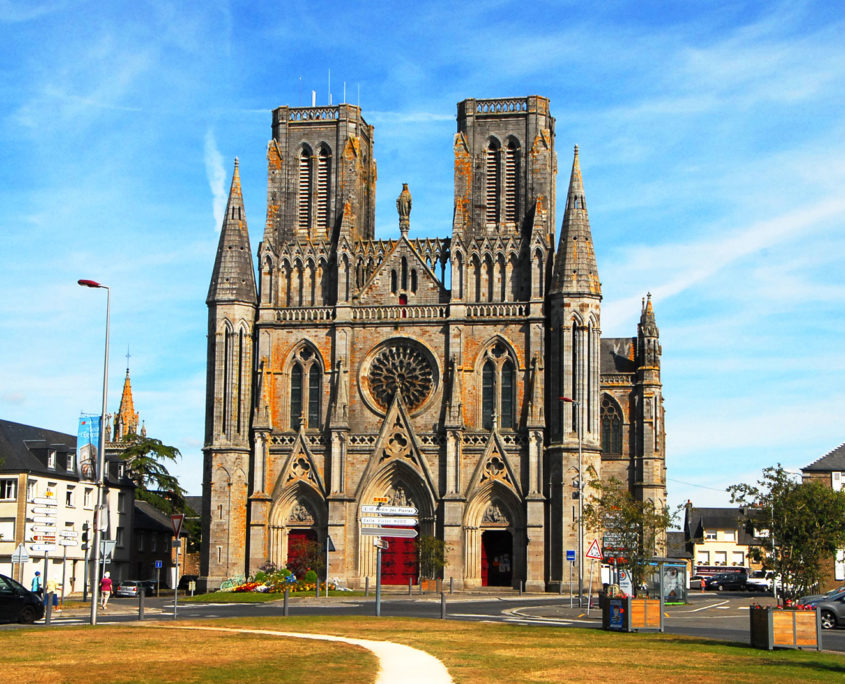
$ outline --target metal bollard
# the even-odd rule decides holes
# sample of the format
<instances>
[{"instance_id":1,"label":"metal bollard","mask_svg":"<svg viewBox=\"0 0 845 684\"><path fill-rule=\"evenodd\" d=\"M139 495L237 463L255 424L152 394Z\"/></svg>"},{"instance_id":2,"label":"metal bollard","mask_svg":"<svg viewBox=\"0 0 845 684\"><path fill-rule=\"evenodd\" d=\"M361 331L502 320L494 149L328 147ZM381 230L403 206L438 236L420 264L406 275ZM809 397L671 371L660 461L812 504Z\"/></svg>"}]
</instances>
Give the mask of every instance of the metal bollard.
<instances>
[{"instance_id":1,"label":"metal bollard","mask_svg":"<svg viewBox=\"0 0 845 684\"><path fill-rule=\"evenodd\" d=\"M519 585L519 595L522 596L523 594L523 580L520 580Z\"/></svg>"},{"instance_id":2,"label":"metal bollard","mask_svg":"<svg viewBox=\"0 0 845 684\"><path fill-rule=\"evenodd\" d=\"M408 580L408 595L410 596L412 593L412 577L409 577Z\"/></svg>"},{"instance_id":3,"label":"metal bollard","mask_svg":"<svg viewBox=\"0 0 845 684\"><path fill-rule=\"evenodd\" d=\"M421 577L419 579L418 577L419 589L419 594L422 594L423 592L423 581Z\"/></svg>"},{"instance_id":4,"label":"metal bollard","mask_svg":"<svg viewBox=\"0 0 845 684\"><path fill-rule=\"evenodd\" d=\"M366 577L365 578L365 597L369 597L369 576L368 576Z\"/></svg>"},{"instance_id":5,"label":"metal bollard","mask_svg":"<svg viewBox=\"0 0 845 684\"><path fill-rule=\"evenodd\" d=\"M450 577L449 592L451 595L453 592L453 577Z\"/></svg>"},{"instance_id":6,"label":"metal bollard","mask_svg":"<svg viewBox=\"0 0 845 684\"><path fill-rule=\"evenodd\" d=\"M146 591L145 587L139 587L140 591L138 599L138 620L140 621L144 620L144 613L145 605L144 607Z\"/></svg>"},{"instance_id":7,"label":"metal bollard","mask_svg":"<svg viewBox=\"0 0 845 684\"><path fill-rule=\"evenodd\" d=\"M441 598L440 615L441 619L446 619L446 597L445 593L441 592L440 597Z\"/></svg>"},{"instance_id":8,"label":"metal bollard","mask_svg":"<svg viewBox=\"0 0 845 684\"><path fill-rule=\"evenodd\" d=\"M289 598L289 593L290 591L288 587L286 587L284 592L283 611L283 616L287 617L289 614L289 604L288 606Z\"/></svg>"},{"instance_id":9,"label":"metal bollard","mask_svg":"<svg viewBox=\"0 0 845 684\"><path fill-rule=\"evenodd\" d=\"M52 601L53 593L44 593L45 607L45 616L44 614L45 625L49 625L51 623L52 611Z\"/></svg>"},{"instance_id":10,"label":"metal bollard","mask_svg":"<svg viewBox=\"0 0 845 684\"><path fill-rule=\"evenodd\" d=\"M443 589L442 584L442 580L441 578L437 578L436 583L437 591L442 594Z\"/></svg>"}]
</instances>

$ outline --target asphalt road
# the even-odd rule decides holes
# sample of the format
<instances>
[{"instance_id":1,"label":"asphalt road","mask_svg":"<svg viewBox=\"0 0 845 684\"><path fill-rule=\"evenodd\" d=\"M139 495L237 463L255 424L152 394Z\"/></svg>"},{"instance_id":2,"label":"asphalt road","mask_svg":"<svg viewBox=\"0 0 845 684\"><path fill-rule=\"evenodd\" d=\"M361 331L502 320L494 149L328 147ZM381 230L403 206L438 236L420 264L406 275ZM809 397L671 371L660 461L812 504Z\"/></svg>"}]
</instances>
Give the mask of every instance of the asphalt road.
<instances>
[{"instance_id":1,"label":"asphalt road","mask_svg":"<svg viewBox=\"0 0 845 684\"><path fill-rule=\"evenodd\" d=\"M601 628L600 612L596 606L587 613L586 608L570 607L570 600L553 594L539 595L502 594L493 596L460 594L446 595L447 619L559 627ZM759 594L735 592L709 592L705 594L690 593L688 605L666 607L665 633L693 636L749 644L749 606L753 604L774 605L773 599ZM270 603L248 604L213 603L179 603L177 619L215 619L240 617L283 616L284 606L282 600ZM348 615L373 616L375 612L375 597L290 598L288 612L290 616L317 615ZM388 594L382 598L381 615L385 617L410 617L441 618L441 604L439 595L404 595ZM103 624L132 622L138 619L137 601L133 599L112 599L109 610L99 613L98 621ZM173 619L172 599L147 598L145 610L145 619ZM845 629L823 631L824 649L845 652ZM88 624L87 612L75 611L54 616L53 625ZM16 625L2 625L0 629L16 628Z\"/></svg>"}]
</instances>

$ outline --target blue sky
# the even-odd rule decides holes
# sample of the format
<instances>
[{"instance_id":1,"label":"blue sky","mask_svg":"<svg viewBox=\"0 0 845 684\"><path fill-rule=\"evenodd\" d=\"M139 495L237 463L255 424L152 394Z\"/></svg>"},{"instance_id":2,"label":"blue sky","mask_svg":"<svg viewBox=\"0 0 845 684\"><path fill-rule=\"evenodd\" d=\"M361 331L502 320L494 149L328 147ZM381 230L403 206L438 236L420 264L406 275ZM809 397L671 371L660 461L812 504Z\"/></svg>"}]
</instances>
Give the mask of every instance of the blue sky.
<instances>
[{"instance_id":1,"label":"blue sky","mask_svg":"<svg viewBox=\"0 0 845 684\"><path fill-rule=\"evenodd\" d=\"M726 506L725 485L756 478L766 465L805 466L845 440L845 318L845 117L845 6L835 2L534 2L413 3L231 2L176 3L0 0L0 198L3 247L0 251L0 417L73 433L80 412L100 410L105 293L76 286L77 278L95 279L112 286L110 410L117 408L129 348L135 402L152 435L180 448L185 458L174 470L192 494L201 494L207 291L233 159L238 155L253 250L262 237L266 186L265 153L272 107L309 103L312 88L325 105L330 71L333 101L359 102L375 131L378 238L397 235L394 199L406 181L414 195L413 235L448 236L452 212L452 139L459 99L538 94L549 97L557 121L558 195L565 193L573 145L578 143L604 297L602 325L605 336L633 335L644 293L652 291L662 338L670 502Z\"/></svg>"}]
</instances>

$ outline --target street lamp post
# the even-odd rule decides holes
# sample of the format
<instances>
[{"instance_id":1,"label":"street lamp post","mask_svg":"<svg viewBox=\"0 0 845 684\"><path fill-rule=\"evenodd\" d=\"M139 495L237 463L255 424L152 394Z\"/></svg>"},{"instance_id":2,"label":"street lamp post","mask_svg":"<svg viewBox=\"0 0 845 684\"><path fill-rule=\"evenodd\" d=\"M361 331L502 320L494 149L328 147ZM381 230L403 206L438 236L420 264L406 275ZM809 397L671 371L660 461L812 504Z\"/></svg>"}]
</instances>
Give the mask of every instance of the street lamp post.
<instances>
[{"instance_id":1,"label":"street lamp post","mask_svg":"<svg viewBox=\"0 0 845 684\"><path fill-rule=\"evenodd\" d=\"M91 593L92 599L90 613L90 621L92 625L96 625L97 620L99 593L98 568L100 557L100 547L102 536L101 530L105 456L105 425L107 405L110 314L110 288L92 280L80 279L77 283L81 286L106 290L107 296L103 382L101 414L100 418L96 478L97 491L95 511L94 515L93 558L91 573Z\"/></svg>"},{"instance_id":2,"label":"street lamp post","mask_svg":"<svg viewBox=\"0 0 845 684\"><path fill-rule=\"evenodd\" d=\"M565 403L572 403L576 410L577 421L576 428L578 439L578 484L577 488L578 492L578 581L579 607L582 606L584 576L583 571L584 550L583 549L583 493L584 489L583 482L582 434L582 426L581 403L579 400L572 399L568 397L560 397L561 401ZM561 416L561 427L563 424L563 416Z\"/></svg>"}]
</instances>

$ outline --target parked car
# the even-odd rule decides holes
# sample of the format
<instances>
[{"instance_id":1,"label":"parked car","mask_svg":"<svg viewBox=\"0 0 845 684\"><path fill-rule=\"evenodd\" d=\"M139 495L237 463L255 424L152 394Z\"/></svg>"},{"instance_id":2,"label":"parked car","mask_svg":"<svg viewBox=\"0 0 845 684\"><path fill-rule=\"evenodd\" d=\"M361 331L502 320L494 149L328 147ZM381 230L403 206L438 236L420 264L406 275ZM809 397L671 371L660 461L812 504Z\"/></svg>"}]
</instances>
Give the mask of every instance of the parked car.
<instances>
[{"instance_id":1,"label":"parked car","mask_svg":"<svg viewBox=\"0 0 845 684\"><path fill-rule=\"evenodd\" d=\"M746 588L748 576L743 572L727 572L716 574L708 578L705 586L707 590L741 590Z\"/></svg>"},{"instance_id":2,"label":"parked car","mask_svg":"<svg viewBox=\"0 0 845 684\"><path fill-rule=\"evenodd\" d=\"M140 591L144 591L147 596L155 594L155 582L135 580L122 580L119 584L115 592L115 597L128 597L133 598L138 596Z\"/></svg>"},{"instance_id":3,"label":"parked car","mask_svg":"<svg viewBox=\"0 0 845 684\"><path fill-rule=\"evenodd\" d=\"M828 598L836 594L845 592L845 585L835 588L823 594L813 594L800 597L796 602L797 605L807 605L812 602Z\"/></svg>"},{"instance_id":4,"label":"parked car","mask_svg":"<svg viewBox=\"0 0 845 684\"><path fill-rule=\"evenodd\" d=\"M810 601L804 605L808 607L815 608L819 610L822 629L831 629L837 626L845 626L845 591L842 591L831 595L826 595L817 600Z\"/></svg>"},{"instance_id":5,"label":"parked car","mask_svg":"<svg viewBox=\"0 0 845 684\"><path fill-rule=\"evenodd\" d=\"M31 623L43 617L44 613L44 606L41 598L10 577L0 574L0 621L9 622Z\"/></svg>"},{"instance_id":6,"label":"parked car","mask_svg":"<svg viewBox=\"0 0 845 684\"><path fill-rule=\"evenodd\" d=\"M747 577L746 585L749 590L767 592L771 592L775 575L773 571L758 570L752 572L750 576Z\"/></svg>"}]
</instances>

